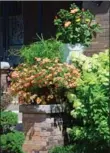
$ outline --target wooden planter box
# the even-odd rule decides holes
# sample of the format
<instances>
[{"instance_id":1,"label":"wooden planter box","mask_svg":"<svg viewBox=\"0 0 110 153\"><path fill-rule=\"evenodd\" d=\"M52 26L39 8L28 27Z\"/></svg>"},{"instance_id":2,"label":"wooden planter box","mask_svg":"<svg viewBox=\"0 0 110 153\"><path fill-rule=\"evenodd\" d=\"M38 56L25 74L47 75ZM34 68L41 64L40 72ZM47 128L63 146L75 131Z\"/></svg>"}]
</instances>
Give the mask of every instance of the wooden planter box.
<instances>
[{"instance_id":1,"label":"wooden planter box","mask_svg":"<svg viewBox=\"0 0 110 153\"><path fill-rule=\"evenodd\" d=\"M19 109L20 113L21 111L23 115L22 121L23 119L23 125L25 136L25 141L23 145L23 151L27 153L48 153L48 150L53 147L55 146L62 145L64 144L63 125L63 120L62 115L64 111L64 107L60 105L56 104L57 105L52 104L54 105L20 105Z\"/></svg>"}]
</instances>

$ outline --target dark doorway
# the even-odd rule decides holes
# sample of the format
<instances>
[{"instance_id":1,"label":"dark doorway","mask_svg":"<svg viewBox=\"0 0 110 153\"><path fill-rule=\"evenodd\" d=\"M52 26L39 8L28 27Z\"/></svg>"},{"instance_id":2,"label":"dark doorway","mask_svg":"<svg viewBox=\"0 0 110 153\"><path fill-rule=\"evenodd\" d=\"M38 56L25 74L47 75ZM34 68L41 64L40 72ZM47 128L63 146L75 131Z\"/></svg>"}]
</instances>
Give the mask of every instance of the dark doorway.
<instances>
[{"instance_id":1,"label":"dark doorway","mask_svg":"<svg viewBox=\"0 0 110 153\"><path fill-rule=\"evenodd\" d=\"M23 45L23 39L24 39L23 37L24 33L23 35L24 30L23 26L22 9L22 2L20 1L4 1L0 2L0 12L1 10L0 15L0 54L5 61L8 55L8 51L10 47L15 48L17 47L18 48Z\"/></svg>"}]
</instances>

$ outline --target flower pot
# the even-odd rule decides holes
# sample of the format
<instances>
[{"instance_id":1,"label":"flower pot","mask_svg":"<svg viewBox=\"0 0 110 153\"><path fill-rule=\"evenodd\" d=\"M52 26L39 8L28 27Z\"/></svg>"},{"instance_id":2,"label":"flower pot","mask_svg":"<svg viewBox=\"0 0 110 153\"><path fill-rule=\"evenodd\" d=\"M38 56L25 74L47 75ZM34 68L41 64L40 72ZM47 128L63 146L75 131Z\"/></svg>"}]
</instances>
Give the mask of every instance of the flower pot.
<instances>
[{"instance_id":1,"label":"flower pot","mask_svg":"<svg viewBox=\"0 0 110 153\"><path fill-rule=\"evenodd\" d=\"M52 147L53 147L64 144L63 125L63 119L62 115L64 111L64 106L63 106L59 104L54 104L50 105L20 105L19 107L19 111L22 112L23 116L23 125L25 136L25 141L23 145L23 151L27 153L37 153L35 152L44 153L42 152L48 153L48 150Z\"/></svg>"},{"instance_id":2,"label":"flower pot","mask_svg":"<svg viewBox=\"0 0 110 153\"><path fill-rule=\"evenodd\" d=\"M64 54L63 55L63 62L65 62L69 64L71 63L71 56L72 52L74 52L80 56L80 53L81 55L84 51L84 46L80 44L76 44L74 45L67 43L66 45L65 43L61 49Z\"/></svg>"}]
</instances>

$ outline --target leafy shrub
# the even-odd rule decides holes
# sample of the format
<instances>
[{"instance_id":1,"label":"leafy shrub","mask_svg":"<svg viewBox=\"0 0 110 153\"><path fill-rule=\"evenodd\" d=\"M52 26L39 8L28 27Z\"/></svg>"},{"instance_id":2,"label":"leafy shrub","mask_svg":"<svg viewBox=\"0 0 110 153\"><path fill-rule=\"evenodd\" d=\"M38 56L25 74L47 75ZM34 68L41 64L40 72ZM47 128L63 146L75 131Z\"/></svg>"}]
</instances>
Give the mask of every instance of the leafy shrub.
<instances>
[{"instance_id":1,"label":"leafy shrub","mask_svg":"<svg viewBox=\"0 0 110 153\"><path fill-rule=\"evenodd\" d=\"M20 51L20 55L22 59L23 57L24 61L25 62L30 64L34 64L35 60L33 59L36 57L43 58L47 58L52 59L59 58L61 62L62 58L62 53L63 52L59 51L59 47L60 48L62 44L61 42L56 40L57 39L51 39L45 40L41 39L40 41L33 43L29 46L27 47L23 47Z\"/></svg>"},{"instance_id":2,"label":"leafy shrub","mask_svg":"<svg viewBox=\"0 0 110 153\"><path fill-rule=\"evenodd\" d=\"M66 94L70 102L73 106L73 111L72 109L71 114L75 120L79 121L79 123L78 124L74 124L73 128L69 129L68 130L69 133L71 137L71 141L74 142L74 153L102 153L106 152L107 153L110 148L110 130L109 119L110 121L109 114L109 61L108 50L104 51L106 52L99 53L99 55L93 55L93 57L87 57L83 55L81 56L84 58L77 58L73 55L72 59L73 63L75 63L78 68L80 68L81 76L78 87L73 91L74 90L72 90Z\"/></svg>"},{"instance_id":3,"label":"leafy shrub","mask_svg":"<svg viewBox=\"0 0 110 153\"><path fill-rule=\"evenodd\" d=\"M1 123L0 126L1 132L6 132L12 130L10 129L13 125L14 126L17 124L18 118L17 114L10 111L3 111L1 112L0 123Z\"/></svg>"},{"instance_id":4,"label":"leafy shrub","mask_svg":"<svg viewBox=\"0 0 110 153\"><path fill-rule=\"evenodd\" d=\"M0 149L2 153L23 153L22 150L22 146L24 139L24 134L21 132L15 131L13 127L17 124L18 117L17 119L17 114L10 111L3 111L1 112L0 123L1 123L0 126L0 132L1 142Z\"/></svg>"},{"instance_id":5,"label":"leafy shrub","mask_svg":"<svg viewBox=\"0 0 110 153\"><path fill-rule=\"evenodd\" d=\"M78 53L73 52L71 56L71 60L75 67L76 66L79 70L80 68L81 72L86 71L90 72L91 71L95 72L95 71L100 73L101 69L101 68L106 71L110 70L109 69L109 50L105 50L104 52L100 52L99 54L95 54L91 57L88 57L82 54L80 54L80 57Z\"/></svg>"},{"instance_id":6,"label":"leafy shrub","mask_svg":"<svg viewBox=\"0 0 110 153\"><path fill-rule=\"evenodd\" d=\"M73 153L73 146L64 146L66 147L62 146L58 146L54 148L53 148L48 152L51 153Z\"/></svg>"},{"instance_id":7,"label":"leafy shrub","mask_svg":"<svg viewBox=\"0 0 110 153\"><path fill-rule=\"evenodd\" d=\"M23 153L22 149L22 145L24 140L24 136L22 132L14 131L6 134L1 135L1 149L2 153Z\"/></svg>"}]
</instances>

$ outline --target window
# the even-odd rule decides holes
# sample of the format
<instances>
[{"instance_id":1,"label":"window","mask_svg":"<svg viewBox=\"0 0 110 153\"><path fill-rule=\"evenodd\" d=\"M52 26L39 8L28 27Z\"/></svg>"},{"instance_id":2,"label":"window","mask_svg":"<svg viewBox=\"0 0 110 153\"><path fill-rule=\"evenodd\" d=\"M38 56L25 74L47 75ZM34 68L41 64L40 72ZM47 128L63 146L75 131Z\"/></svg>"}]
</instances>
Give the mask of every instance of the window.
<instances>
[{"instance_id":1,"label":"window","mask_svg":"<svg viewBox=\"0 0 110 153\"><path fill-rule=\"evenodd\" d=\"M10 48L10 46L21 46L23 44L24 34L23 18L22 13L22 2L20 1L5 1L3 2L4 1L0 2L0 21L1 19L0 26L0 31L2 31L3 42L3 46L6 50Z\"/></svg>"},{"instance_id":2,"label":"window","mask_svg":"<svg viewBox=\"0 0 110 153\"><path fill-rule=\"evenodd\" d=\"M9 17L8 16L9 30L9 34L8 32L9 36L9 46L15 46L19 45L17 46L21 45L19 46L23 45L24 31L23 19L22 12L22 3L21 1L17 2L13 1L15 2L9 2L8 8L9 12L8 11Z\"/></svg>"}]
</instances>

